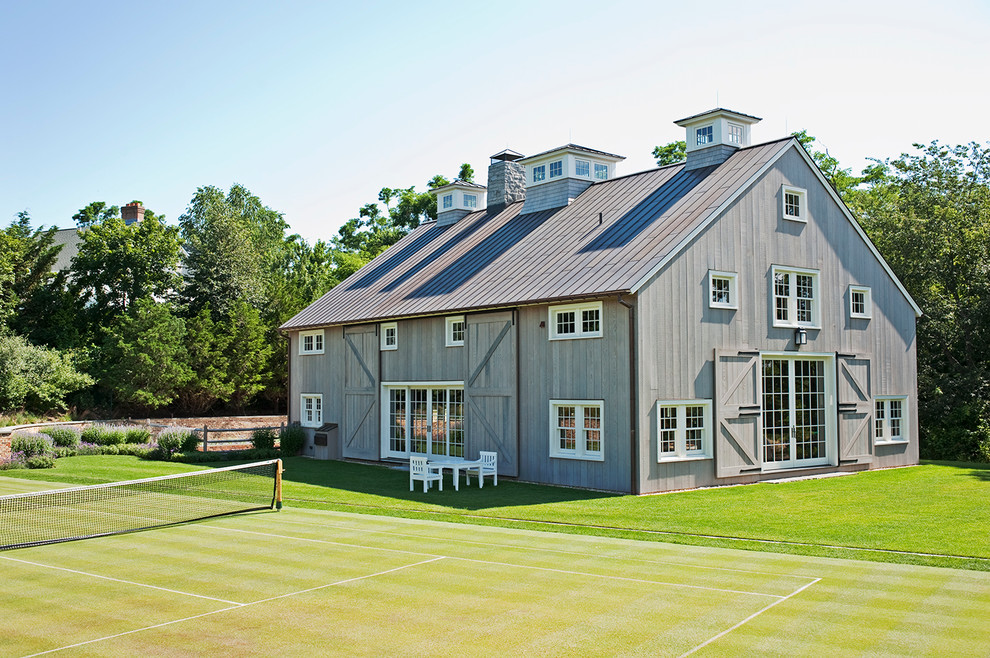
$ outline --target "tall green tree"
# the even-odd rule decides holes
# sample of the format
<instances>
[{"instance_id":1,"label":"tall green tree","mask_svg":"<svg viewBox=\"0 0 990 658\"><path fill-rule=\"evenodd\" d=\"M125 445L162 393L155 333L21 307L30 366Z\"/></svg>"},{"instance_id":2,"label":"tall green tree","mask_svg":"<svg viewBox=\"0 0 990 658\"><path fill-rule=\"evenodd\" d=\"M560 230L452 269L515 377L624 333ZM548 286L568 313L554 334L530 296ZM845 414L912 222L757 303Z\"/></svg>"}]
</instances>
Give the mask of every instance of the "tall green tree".
<instances>
[{"instance_id":1,"label":"tall green tree","mask_svg":"<svg viewBox=\"0 0 990 658\"><path fill-rule=\"evenodd\" d=\"M791 133L811 156L827 180L847 205L851 206L855 205L855 196L859 185L864 182L864 178L852 175L850 168L842 168L836 158L829 153L828 149L820 150L815 146L816 138L808 134L806 130Z\"/></svg>"},{"instance_id":2,"label":"tall green tree","mask_svg":"<svg viewBox=\"0 0 990 658\"><path fill-rule=\"evenodd\" d=\"M99 202L92 202L77 212L72 218L76 223L79 228L86 228L95 224L99 224L107 220L120 216L120 210L118 206L113 205L109 205L101 201Z\"/></svg>"},{"instance_id":3,"label":"tall green tree","mask_svg":"<svg viewBox=\"0 0 990 658\"><path fill-rule=\"evenodd\" d=\"M682 140L669 143L663 146L656 146L653 150L653 156L656 160L658 167L661 167L681 162L686 159L686 142Z\"/></svg>"},{"instance_id":4,"label":"tall green tree","mask_svg":"<svg viewBox=\"0 0 990 658\"><path fill-rule=\"evenodd\" d=\"M239 300L231 306L223 330L228 332L230 341L227 346L227 381L231 388L230 402L241 412L264 389L269 358L273 349L268 340L266 329L257 310L245 301Z\"/></svg>"},{"instance_id":5,"label":"tall green tree","mask_svg":"<svg viewBox=\"0 0 990 658\"><path fill-rule=\"evenodd\" d=\"M198 313L186 320L185 347L187 362L193 376L178 390L178 404L183 411L195 415L200 415L208 411L218 403L227 402L233 393L233 386L228 377L231 355L227 352L232 339L230 333L213 320L210 307L206 304Z\"/></svg>"},{"instance_id":6,"label":"tall green tree","mask_svg":"<svg viewBox=\"0 0 990 658\"><path fill-rule=\"evenodd\" d=\"M62 246L54 244L56 228L32 227L30 215L25 211L17 213L17 220L0 232L0 326L11 321L15 315L22 313L32 297L50 281L53 276L52 269Z\"/></svg>"},{"instance_id":7,"label":"tall green tree","mask_svg":"<svg viewBox=\"0 0 990 658\"><path fill-rule=\"evenodd\" d=\"M0 336L0 412L27 411L44 414L65 409L67 396L93 384L93 378L77 369L76 355L71 352L36 346L19 336Z\"/></svg>"}]
</instances>

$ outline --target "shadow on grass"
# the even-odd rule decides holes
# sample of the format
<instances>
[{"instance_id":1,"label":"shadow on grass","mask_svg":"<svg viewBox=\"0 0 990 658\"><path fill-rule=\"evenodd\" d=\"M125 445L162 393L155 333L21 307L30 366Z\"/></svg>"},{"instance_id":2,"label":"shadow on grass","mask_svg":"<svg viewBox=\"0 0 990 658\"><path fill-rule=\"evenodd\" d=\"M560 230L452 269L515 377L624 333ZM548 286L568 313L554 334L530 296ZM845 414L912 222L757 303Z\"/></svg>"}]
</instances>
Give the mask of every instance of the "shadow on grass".
<instances>
[{"instance_id":1,"label":"shadow on grass","mask_svg":"<svg viewBox=\"0 0 990 658\"><path fill-rule=\"evenodd\" d=\"M483 488L478 487L476 478L472 478L470 486L465 485L462 475L459 491L455 491L449 470L444 472L444 488L442 492L435 486L424 494L421 482L417 482L414 491L409 491L409 472L382 465L374 465L336 461L321 461L297 457L285 460L284 495L287 500L298 494L306 499L337 503L372 503L359 495L375 496L416 503L415 508L423 504L463 511L479 511L485 509L613 498L620 494L514 482L500 479L497 488L488 477ZM295 483L324 488L323 492L292 490Z\"/></svg>"},{"instance_id":2,"label":"shadow on grass","mask_svg":"<svg viewBox=\"0 0 990 658\"><path fill-rule=\"evenodd\" d=\"M970 462L938 461L929 460L922 460L921 465L934 465L956 469L955 474L956 476L973 478L990 483L990 464Z\"/></svg>"}]
</instances>

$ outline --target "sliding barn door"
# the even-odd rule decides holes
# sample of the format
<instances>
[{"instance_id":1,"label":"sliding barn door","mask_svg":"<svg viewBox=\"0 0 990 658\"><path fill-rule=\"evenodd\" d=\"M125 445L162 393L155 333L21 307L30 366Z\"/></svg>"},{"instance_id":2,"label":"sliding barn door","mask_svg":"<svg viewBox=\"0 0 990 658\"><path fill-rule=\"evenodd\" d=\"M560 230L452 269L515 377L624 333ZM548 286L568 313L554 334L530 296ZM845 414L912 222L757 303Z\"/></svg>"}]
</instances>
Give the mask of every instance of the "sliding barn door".
<instances>
[{"instance_id":1,"label":"sliding barn door","mask_svg":"<svg viewBox=\"0 0 990 658\"><path fill-rule=\"evenodd\" d=\"M871 372L871 360L869 355L859 355L839 354L836 358L838 407L839 451L839 463L869 463L873 456L872 427L873 410Z\"/></svg>"},{"instance_id":2,"label":"sliding barn door","mask_svg":"<svg viewBox=\"0 0 990 658\"><path fill-rule=\"evenodd\" d=\"M518 476L517 431L517 386L516 329L512 312L467 316L468 373L464 388L466 402L465 419L467 429L465 457L475 459L479 450L498 452L498 472L513 476Z\"/></svg>"},{"instance_id":3,"label":"sliding barn door","mask_svg":"<svg viewBox=\"0 0 990 658\"><path fill-rule=\"evenodd\" d=\"M761 360L759 351L715 350L715 416L714 441L716 476L722 478L757 473L761 470L760 452L761 442L761 411L762 407L760 370Z\"/></svg>"},{"instance_id":4,"label":"sliding barn door","mask_svg":"<svg viewBox=\"0 0 990 658\"><path fill-rule=\"evenodd\" d=\"M350 458L377 460L380 452L379 431L379 417L377 401L378 391L378 337L374 325L344 328L344 414L340 436L342 441L343 457Z\"/></svg>"}]
</instances>

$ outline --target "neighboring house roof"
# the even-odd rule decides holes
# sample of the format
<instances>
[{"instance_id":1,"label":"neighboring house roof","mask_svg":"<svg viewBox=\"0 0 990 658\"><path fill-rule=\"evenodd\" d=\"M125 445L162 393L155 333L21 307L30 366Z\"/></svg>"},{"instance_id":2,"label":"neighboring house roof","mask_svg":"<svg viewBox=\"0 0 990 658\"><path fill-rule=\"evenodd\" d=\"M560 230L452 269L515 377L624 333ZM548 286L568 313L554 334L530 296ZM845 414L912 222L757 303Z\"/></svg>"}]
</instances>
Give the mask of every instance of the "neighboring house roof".
<instances>
[{"instance_id":1,"label":"neighboring house roof","mask_svg":"<svg viewBox=\"0 0 990 658\"><path fill-rule=\"evenodd\" d=\"M55 234L53 245L61 245L61 249L55 262L52 267L52 271L59 272L69 270L71 266L71 260L78 252L82 239L75 227L70 229L60 229Z\"/></svg>"},{"instance_id":2,"label":"neighboring house roof","mask_svg":"<svg viewBox=\"0 0 990 658\"><path fill-rule=\"evenodd\" d=\"M792 147L803 155L827 189L832 190L799 143L791 137L738 150L720 165L685 171L683 163L594 183L567 206L520 215L524 202L510 204L494 215L485 210L471 213L452 225L439 226L433 221L420 226L283 325L282 330L466 311L636 292ZM833 190L834 198L918 314L918 308Z\"/></svg>"}]
</instances>

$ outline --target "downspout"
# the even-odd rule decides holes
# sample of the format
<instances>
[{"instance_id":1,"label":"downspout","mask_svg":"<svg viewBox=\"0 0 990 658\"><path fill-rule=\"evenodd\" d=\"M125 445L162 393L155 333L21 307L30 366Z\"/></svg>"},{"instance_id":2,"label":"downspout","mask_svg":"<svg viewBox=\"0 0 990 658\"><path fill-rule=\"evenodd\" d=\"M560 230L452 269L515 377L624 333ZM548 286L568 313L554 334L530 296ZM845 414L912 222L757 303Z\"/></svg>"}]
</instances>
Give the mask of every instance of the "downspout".
<instances>
[{"instance_id":1,"label":"downspout","mask_svg":"<svg viewBox=\"0 0 990 658\"><path fill-rule=\"evenodd\" d=\"M292 337L290 333L286 332L287 344L287 368L286 391L286 421L287 427L291 422L291 399L292 393L291 389L292 359Z\"/></svg>"},{"instance_id":2,"label":"downspout","mask_svg":"<svg viewBox=\"0 0 990 658\"><path fill-rule=\"evenodd\" d=\"M629 309L629 358L630 395L629 406L630 432L631 476L631 494L638 494L641 490L639 474L640 470L640 455L639 444L637 439L638 411L637 349L636 312L635 306L623 300L622 294L618 294L617 302Z\"/></svg>"}]
</instances>

